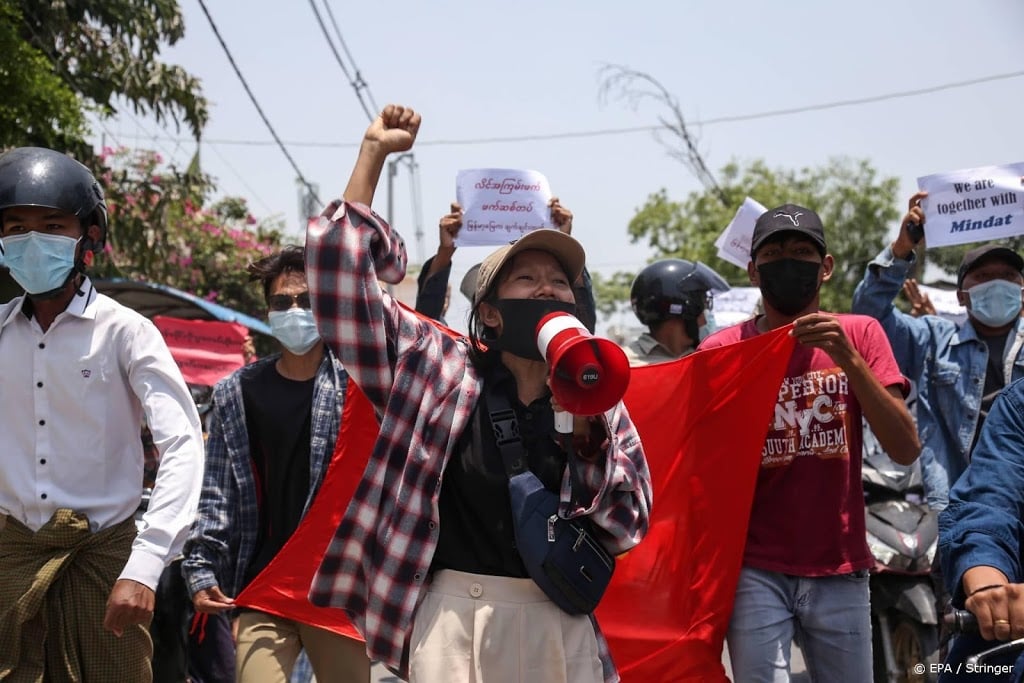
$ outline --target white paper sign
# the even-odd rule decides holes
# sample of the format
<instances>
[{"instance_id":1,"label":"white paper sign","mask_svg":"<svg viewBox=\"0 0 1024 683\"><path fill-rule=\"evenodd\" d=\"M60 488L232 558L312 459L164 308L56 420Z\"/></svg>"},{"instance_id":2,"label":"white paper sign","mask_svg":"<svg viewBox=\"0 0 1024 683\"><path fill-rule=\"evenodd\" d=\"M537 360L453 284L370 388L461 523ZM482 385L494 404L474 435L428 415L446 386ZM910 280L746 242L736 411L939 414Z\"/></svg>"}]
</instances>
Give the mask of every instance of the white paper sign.
<instances>
[{"instance_id":1,"label":"white paper sign","mask_svg":"<svg viewBox=\"0 0 1024 683\"><path fill-rule=\"evenodd\" d=\"M757 220L767 209L755 200L747 197L741 205L736 214L724 231L716 240L715 245L718 249L717 256L746 270L749 260L752 234Z\"/></svg>"},{"instance_id":2,"label":"white paper sign","mask_svg":"<svg viewBox=\"0 0 1024 683\"><path fill-rule=\"evenodd\" d=\"M918 187L930 194L921 202L925 215L925 237L928 248L984 241L1024 234L1024 189L1021 179L1024 174L1024 162L1014 164L968 169L926 176L918 179Z\"/></svg>"},{"instance_id":3,"label":"white paper sign","mask_svg":"<svg viewBox=\"0 0 1024 683\"><path fill-rule=\"evenodd\" d=\"M503 245L537 229L553 227L548 204L552 196L547 179L538 172L530 170L502 169L472 169L458 171L457 178L456 197L463 210L463 224L456 239L456 246L493 245Z\"/></svg>"},{"instance_id":4,"label":"white paper sign","mask_svg":"<svg viewBox=\"0 0 1024 683\"><path fill-rule=\"evenodd\" d=\"M725 292L715 292L714 297L714 303L712 311L717 327L723 328L751 318L757 313L759 301L761 296L759 288L748 286L736 286Z\"/></svg>"},{"instance_id":5,"label":"white paper sign","mask_svg":"<svg viewBox=\"0 0 1024 683\"><path fill-rule=\"evenodd\" d=\"M929 298L936 310L936 314L943 317L958 323L963 323L966 319L966 309L958 301L956 290L942 289L922 284L918 284L919 291L923 294L927 294Z\"/></svg>"}]
</instances>

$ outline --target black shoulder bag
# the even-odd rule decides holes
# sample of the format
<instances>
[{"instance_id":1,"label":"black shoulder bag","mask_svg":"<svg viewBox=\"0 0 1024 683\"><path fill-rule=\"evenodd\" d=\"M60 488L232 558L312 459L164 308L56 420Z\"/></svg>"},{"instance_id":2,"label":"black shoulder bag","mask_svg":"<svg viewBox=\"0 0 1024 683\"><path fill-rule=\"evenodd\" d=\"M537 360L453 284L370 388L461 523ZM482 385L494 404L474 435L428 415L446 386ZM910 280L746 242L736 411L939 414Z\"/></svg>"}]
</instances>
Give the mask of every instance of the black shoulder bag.
<instances>
[{"instance_id":1,"label":"black shoulder bag","mask_svg":"<svg viewBox=\"0 0 1024 683\"><path fill-rule=\"evenodd\" d=\"M589 614L596 608L614 572L615 560L594 537L592 523L584 518L565 520L558 515L559 496L545 488L541 481L528 469L525 449L520 438L516 415L503 391L490 389L486 394L492 427L508 478L515 537L518 551L530 576L552 601L570 615ZM574 475L572 457L566 465Z\"/></svg>"}]
</instances>

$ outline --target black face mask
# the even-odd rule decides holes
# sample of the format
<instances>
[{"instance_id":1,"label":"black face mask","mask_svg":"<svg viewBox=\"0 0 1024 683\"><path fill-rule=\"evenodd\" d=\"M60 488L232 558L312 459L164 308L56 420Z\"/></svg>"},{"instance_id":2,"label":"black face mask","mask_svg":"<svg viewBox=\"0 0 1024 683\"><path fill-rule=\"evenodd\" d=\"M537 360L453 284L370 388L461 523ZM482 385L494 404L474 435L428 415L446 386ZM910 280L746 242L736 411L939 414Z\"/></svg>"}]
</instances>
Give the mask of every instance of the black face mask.
<instances>
[{"instance_id":1,"label":"black face mask","mask_svg":"<svg viewBox=\"0 0 1024 683\"><path fill-rule=\"evenodd\" d=\"M800 313L811 303L819 289L818 275L821 264L797 259L786 258L762 264L757 267L760 278L760 290L765 303L784 315L791 316Z\"/></svg>"},{"instance_id":2,"label":"black face mask","mask_svg":"<svg viewBox=\"0 0 1024 683\"><path fill-rule=\"evenodd\" d=\"M537 347L536 334L537 325L543 317L553 312L562 312L575 315L575 304L551 299L499 299L493 303L502 316L503 330L500 338L483 340L490 346L530 360L544 360Z\"/></svg>"}]
</instances>

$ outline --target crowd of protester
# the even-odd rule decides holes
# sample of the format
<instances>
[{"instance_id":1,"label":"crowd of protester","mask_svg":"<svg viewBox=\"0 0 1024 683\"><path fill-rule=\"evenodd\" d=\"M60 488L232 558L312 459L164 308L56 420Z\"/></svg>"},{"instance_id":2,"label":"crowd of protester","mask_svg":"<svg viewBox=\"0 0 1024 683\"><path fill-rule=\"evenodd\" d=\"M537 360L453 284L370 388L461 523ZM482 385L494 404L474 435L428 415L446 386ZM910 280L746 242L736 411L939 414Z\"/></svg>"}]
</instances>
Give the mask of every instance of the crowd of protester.
<instances>
[{"instance_id":1,"label":"crowd of protester","mask_svg":"<svg viewBox=\"0 0 1024 683\"><path fill-rule=\"evenodd\" d=\"M548 534L564 520L613 557L643 542L656 500L641 438L622 402L601 415L572 417L564 428L534 331L552 313L569 316L593 333L598 319L584 248L573 236L573 213L556 198L549 205L553 229L533 232L488 254L459 285L471 305L467 335L444 328L453 258L464 212L456 202L439 222L439 248L420 270L415 311L400 304L381 287L405 278L405 242L371 207L386 157L413 147L421 119L411 108L389 105L367 129L345 193L308 226L305 247L287 247L247 267L255 287L261 287L279 352L247 363L212 388L188 387L153 323L95 291L87 270L108 237L103 190L85 166L52 149L18 148L0 156L0 231L6 267L25 293L0 306L0 414L4 415L5 453L0 482L0 681L282 681L315 675L320 681L367 681L374 661L409 681L531 680L609 683L620 679L592 607L569 610L535 572L516 510L522 481L555 501ZM813 209L786 203L765 212L754 225L747 276L761 294L761 314L716 331L713 299L730 285L707 265L670 257L640 269L631 289L632 310L646 331L624 348L632 366L666 363L787 327L795 342L765 439L727 640L733 674L738 681L789 681L791 645L798 643L814 681L867 681L872 679L872 643L861 463L863 427L896 464L920 462L928 504L942 515L937 580L945 581L951 605L976 614L980 633L957 638L947 660L954 665L992 643L1024 636L1021 540L1024 535L1024 389L1023 258L1009 247L989 243L967 251L957 274L957 294L968 315L961 325L936 315L913 277L925 217L916 193L894 239L868 265L847 314L820 310L820 292L840 267L828 250L828 229ZM278 556L312 507L338 442L349 379L365 395L381 424L378 440L309 592L313 604L346 610L361 640L234 603L236 597ZM904 402L911 382L918 388L913 417ZM894 303L901 290L911 299L909 313ZM149 503L140 509L140 482Z\"/></svg>"}]
</instances>

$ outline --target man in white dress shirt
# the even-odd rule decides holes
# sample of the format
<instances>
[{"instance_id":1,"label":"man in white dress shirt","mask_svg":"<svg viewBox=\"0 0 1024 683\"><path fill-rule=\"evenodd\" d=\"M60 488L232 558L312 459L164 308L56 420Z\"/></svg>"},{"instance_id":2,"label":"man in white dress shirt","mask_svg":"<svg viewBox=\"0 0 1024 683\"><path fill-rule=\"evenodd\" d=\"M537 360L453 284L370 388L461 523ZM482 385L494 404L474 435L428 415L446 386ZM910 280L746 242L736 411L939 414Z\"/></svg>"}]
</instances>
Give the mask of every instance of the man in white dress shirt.
<instances>
[{"instance_id":1,"label":"man in white dress shirt","mask_svg":"<svg viewBox=\"0 0 1024 683\"><path fill-rule=\"evenodd\" d=\"M107 219L102 190L88 169L64 154L41 148L18 148L0 156L0 242L11 276L27 293L0 307L0 517L5 522L0 533L0 680L53 681L151 681L152 643L147 629L154 607L154 591L163 568L179 553L195 514L202 479L203 445L199 416L181 374L154 324L96 291L84 271L106 238ZM139 432L145 418L162 461L141 533L136 530L133 515L140 502L144 455Z\"/></svg>"}]
</instances>

